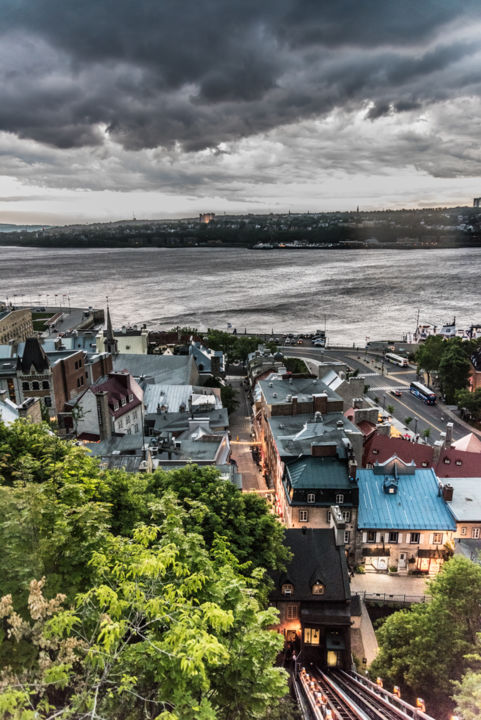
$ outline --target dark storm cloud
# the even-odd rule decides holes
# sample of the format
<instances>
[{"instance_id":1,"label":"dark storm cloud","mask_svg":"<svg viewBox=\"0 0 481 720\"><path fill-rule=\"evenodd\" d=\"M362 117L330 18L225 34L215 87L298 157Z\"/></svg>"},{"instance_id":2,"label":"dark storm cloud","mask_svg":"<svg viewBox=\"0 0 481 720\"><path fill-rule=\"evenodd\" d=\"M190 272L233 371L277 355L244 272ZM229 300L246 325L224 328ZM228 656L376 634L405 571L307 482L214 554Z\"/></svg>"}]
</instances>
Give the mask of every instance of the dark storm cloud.
<instances>
[{"instance_id":1,"label":"dark storm cloud","mask_svg":"<svg viewBox=\"0 0 481 720\"><path fill-rule=\"evenodd\" d=\"M406 111L462 92L466 82L476 94L480 83L470 59L478 46L469 41L450 40L450 29L469 25L478 3L437 0L394 2L386 0L214 0L84 0L80 4L64 0L3 0L0 9L2 40L0 54L0 129L61 148L102 145L106 133L129 150L180 145L189 152L211 147L341 108L371 102L367 117L372 121L386 114Z\"/></svg>"}]
</instances>

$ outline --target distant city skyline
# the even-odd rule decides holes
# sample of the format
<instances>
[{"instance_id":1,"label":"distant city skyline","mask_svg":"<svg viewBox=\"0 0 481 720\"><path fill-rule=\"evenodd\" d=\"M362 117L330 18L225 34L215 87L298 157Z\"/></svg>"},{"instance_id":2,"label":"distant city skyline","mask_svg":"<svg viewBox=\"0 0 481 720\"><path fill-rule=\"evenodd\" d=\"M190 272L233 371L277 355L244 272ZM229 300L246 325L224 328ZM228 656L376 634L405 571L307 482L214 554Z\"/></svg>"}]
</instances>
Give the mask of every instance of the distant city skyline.
<instances>
[{"instance_id":1,"label":"distant city skyline","mask_svg":"<svg viewBox=\"0 0 481 720\"><path fill-rule=\"evenodd\" d=\"M265 0L262 4L237 0L186 0L182 3L118 0L85 0L81 8L55 0L17 2L5 0L0 9L0 223L35 224L64 224L137 218L154 219L196 216L199 212L244 213L366 210L408 207L471 205L474 197L481 196L481 151L479 147L481 28L478 2L454 3L450 0L410 0L396 4L380 0L345 0L337 3L306 0Z\"/></svg>"}]
</instances>

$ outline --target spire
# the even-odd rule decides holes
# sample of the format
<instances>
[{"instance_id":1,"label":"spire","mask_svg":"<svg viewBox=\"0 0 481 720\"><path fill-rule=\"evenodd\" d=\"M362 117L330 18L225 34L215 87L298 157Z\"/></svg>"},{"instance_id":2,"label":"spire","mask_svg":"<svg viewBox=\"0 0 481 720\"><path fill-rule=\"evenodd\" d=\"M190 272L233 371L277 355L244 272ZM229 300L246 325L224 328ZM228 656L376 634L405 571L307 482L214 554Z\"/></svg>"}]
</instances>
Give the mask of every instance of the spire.
<instances>
[{"instance_id":1,"label":"spire","mask_svg":"<svg viewBox=\"0 0 481 720\"><path fill-rule=\"evenodd\" d=\"M108 304L107 303L106 316L106 329L104 332L105 343L104 344L105 351L110 353L114 355L118 354L117 342L114 335L110 313Z\"/></svg>"}]
</instances>

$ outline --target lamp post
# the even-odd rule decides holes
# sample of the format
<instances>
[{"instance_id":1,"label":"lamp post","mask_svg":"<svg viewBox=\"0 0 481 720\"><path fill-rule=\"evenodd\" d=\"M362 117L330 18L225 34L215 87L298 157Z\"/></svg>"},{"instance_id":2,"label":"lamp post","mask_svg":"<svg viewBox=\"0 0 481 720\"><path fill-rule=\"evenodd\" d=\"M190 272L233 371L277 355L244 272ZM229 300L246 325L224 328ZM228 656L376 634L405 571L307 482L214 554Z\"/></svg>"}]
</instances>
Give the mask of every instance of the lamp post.
<instances>
[{"instance_id":1,"label":"lamp post","mask_svg":"<svg viewBox=\"0 0 481 720\"><path fill-rule=\"evenodd\" d=\"M368 342L370 338L371 337L367 336L365 338L366 342L365 349L365 358L367 358Z\"/></svg>"}]
</instances>

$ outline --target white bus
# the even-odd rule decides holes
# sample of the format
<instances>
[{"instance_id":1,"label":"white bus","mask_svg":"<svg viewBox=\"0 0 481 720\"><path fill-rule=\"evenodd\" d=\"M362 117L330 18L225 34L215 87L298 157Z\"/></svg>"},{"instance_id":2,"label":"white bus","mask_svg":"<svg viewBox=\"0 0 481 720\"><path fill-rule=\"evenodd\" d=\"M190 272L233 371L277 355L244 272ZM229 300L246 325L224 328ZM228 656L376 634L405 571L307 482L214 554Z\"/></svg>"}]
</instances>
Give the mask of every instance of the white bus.
<instances>
[{"instance_id":1,"label":"white bus","mask_svg":"<svg viewBox=\"0 0 481 720\"><path fill-rule=\"evenodd\" d=\"M408 362L407 358L399 356L393 353L386 353L385 358L387 360L392 363L400 366L401 367L406 367L408 366Z\"/></svg>"}]
</instances>

